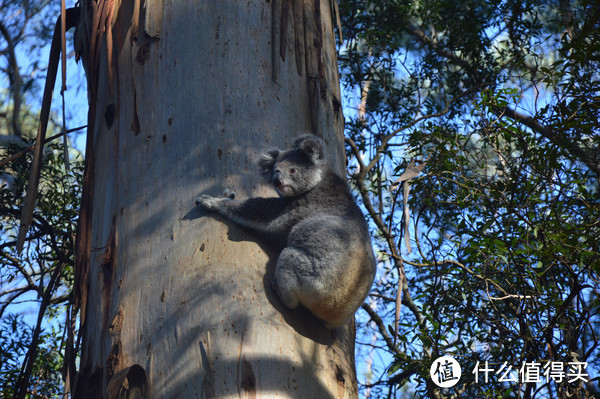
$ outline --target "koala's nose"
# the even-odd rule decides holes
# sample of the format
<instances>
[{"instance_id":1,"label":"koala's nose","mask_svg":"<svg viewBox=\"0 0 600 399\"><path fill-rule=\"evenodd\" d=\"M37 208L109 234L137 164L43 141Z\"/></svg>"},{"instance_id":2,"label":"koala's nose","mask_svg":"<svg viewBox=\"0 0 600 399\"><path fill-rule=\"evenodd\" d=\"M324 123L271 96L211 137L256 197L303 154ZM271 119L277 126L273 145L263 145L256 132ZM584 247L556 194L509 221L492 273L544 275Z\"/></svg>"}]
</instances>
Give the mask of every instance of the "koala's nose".
<instances>
[{"instance_id":1,"label":"koala's nose","mask_svg":"<svg viewBox=\"0 0 600 399\"><path fill-rule=\"evenodd\" d=\"M273 176L273 184L276 185L281 185L283 182L282 175L280 171L278 170L276 170Z\"/></svg>"}]
</instances>

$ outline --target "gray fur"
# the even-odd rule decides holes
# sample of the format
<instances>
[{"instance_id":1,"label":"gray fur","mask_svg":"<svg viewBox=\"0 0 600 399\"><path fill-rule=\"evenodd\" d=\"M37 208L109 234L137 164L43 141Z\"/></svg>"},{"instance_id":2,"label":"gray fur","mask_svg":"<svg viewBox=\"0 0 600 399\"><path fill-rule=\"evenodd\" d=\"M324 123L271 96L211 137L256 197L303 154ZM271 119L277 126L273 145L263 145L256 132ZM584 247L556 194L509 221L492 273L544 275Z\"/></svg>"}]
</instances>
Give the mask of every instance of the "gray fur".
<instances>
[{"instance_id":1,"label":"gray fur","mask_svg":"<svg viewBox=\"0 0 600 399\"><path fill-rule=\"evenodd\" d=\"M195 201L198 206L217 213L241 225L259 232L273 234L284 239L285 246L278 258L273 286L279 298L286 307L294 310L300 303L322 320L328 329L345 325L364 301L371 287L375 273L375 259L372 251L367 224L360 210L353 200L346 182L329 168L324 158L323 142L317 136L305 135L296 140L290 150L284 151L273 149L262 155L258 164L265 179L272 184L279 194L280 198L253 198L245 200L234 200L230 193L223 198L215 198L204 194Z\"/></svg>"}]
</instances>

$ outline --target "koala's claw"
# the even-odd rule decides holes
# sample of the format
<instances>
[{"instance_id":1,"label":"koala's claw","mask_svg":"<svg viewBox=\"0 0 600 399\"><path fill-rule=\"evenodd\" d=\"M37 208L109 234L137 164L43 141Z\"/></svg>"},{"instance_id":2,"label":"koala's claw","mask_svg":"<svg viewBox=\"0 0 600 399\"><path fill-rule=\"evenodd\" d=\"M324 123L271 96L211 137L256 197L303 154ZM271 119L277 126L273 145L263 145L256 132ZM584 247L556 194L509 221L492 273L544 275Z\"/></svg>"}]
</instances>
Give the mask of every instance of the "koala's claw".
<instances>
[{"instance_id":1,"label":"koala's claw","mask_svg":"<svg viewBox=\"0 0 600 399\"><path fill-rule=\"evenodd\" d=\"M236 195L235 191L233 189L227 188L223 191L222 197L230 199L235 199Z\"/></svg>"}]
</instances>

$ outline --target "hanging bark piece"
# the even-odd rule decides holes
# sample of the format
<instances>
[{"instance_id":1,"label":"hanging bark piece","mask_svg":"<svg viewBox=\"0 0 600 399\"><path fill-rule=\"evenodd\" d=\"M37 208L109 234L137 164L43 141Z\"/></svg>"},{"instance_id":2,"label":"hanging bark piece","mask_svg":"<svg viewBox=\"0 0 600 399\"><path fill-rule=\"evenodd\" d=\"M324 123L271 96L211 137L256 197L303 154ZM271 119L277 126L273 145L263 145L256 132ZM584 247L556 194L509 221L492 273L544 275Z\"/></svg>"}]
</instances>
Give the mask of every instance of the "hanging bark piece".
<instances>
[{"instance_id":1,"label":"hanging bark piece","mask_svg":"<svg viewBox=\"0 0 600 399\"><path fill-rule=\"evenodd\" d=\"M295 55L296 67L298 75L302 76L305 68L304 64L305 50L306 43L305 45L304 18L304 11L302 3L299 1L292 1L292 10L294 26L294 31L295 39L294 37L295 49L294 47Z\"/></svg>"},{"instance_id":2,"label":"hanging bark piece","mask_svg":"<svg viewBox=\"0 0 600 399\"><path fill-rule=\"evenodd\" d=\"M341 22L340 12L339 9L339 5L337 0L330 0L330 11L333 19L334 18L335 19L338 31L339 40L340 44L343 40Z\"/></svg>"},{"instance_id":3,"label":"hanging bark piece","mask_svg":"<svg viewBox=\"0 0 600 399\"><path fill-rule=\"evenodd\" d=\"M288 38L288 32L290 5L290 0L282 0L281 8L280 27L280 36L279 34L280 42L280 46L279 53L282 61L285 61L286 57Z\"/></svg>"},{"instance_id":4,"label":"hanging bark piece","mask_svg":"<svg viewBox=\"0 0 600 399\"><path fill-rule=\"evenodd\" d=\"M160 38L162 31L163 16L164 4L164 0L146 0L145 9L145 24L144 29L147 35L154 39Z\"/></svg>"},{"instance_id":5,"label":"hanging bark piece","mask_svg":"<svg viewBox=\"0 0 600 399\"><path fill-rule=\"evenodd\" d=\"M321 57L320 49L318 44L320 40L317 35L317 17L318 11L310 12L318 1L304 0L302 2L304 11L305 29L305 50L306 80L310 106L310 120L312 132L318 135L322 135L319 128L319 86L318 82L319 76L319 67L320 61L317 59ZM317 46L317 50L312 48Z\"/></svg>"},{"instance_id":6,"label":"hanging bark piece","mask_svg":"<svg viewBox=\"0 0 600 399\"><path fill-rule=\"evenodd\" d=\"M278 83L279 79L280 69L280 60L281 32L280 27L281 5L281 0L272 0L271 5L271 28L272 70L272 78L275 83Z\"/></svg>"},{"instance_id":7,"label":"hanging bark piece","mask_svg":"<svg viewBox=\"0 0 600 399\"><path fill-rule=\"evenodd\" d=\"M35 149L26 193L21 214L21 221L17 239L16 248L18 252L22 251L28 230L33 218L33 214L38 191L42 160L43 146L46 134L50 111L53 91L56 80L58 66L61 50L61 22L62 18L59 17L55 25L49 58L47 75L44 89ZM70 8L66 10L66 23L65 30L68 30L77 25L79 18L79 8Z\"/></svg>"},{"instance_id":8,"label":"hanging bark piece","mask_svg":"<svg viewBox=\"0 0 600 399\"><path fill-rule=\"evenodd\" d=\"M318 77L321 97L324 101L326 99L327 89L327 85L324 66L323 53L323 28L321 18L321 8L320 10L321 0L315 0L315 13L316 39L315 43L318 65Z\"/></svg>"},{"instance_id":9,"label":"hanging bark piece","mask_svg":"<svg viewBox=\"0 0 600 399\"><path fill-rule=\"evenodd\" d=\"M410 188L410 180L416 177L425 167L427 162L423 162L417 166L415 160L411 160L404 173L395 181L391 185L392 190L396 189L401 183L403 187L403 207L404 233L403 233L405 244L409 254L411 251L409 226L408 224L410 216L409 214L408 199ZM400 248L400 243L398 245Z\"/></svg>"},{"instance_id":10,"label":"hanging bark piece","mask_svg":"<svg viewBox=\"0 0 600 399\"><path fill-rule=\"evenodd\" d=\"M103 17L104 19L102 25L104 29L106 37L107 54L108 70L108 80L110 92L112 94L114 94L114 78L113 57L114 53L113 48L113 35L112 22L115 5L115 0L106 0L107 6L104 8L106 13Z\"/></svg>"},{"instance_id":11,"label":"hanging bark piece","mask_svg":"<svg viewBox=\"0 0 600 399\"><path fill-rule=\"evenodd\" d=\"M323 42L323 28L321 18L321 0L301 0L296 1L288 0L273 0L271 4L272 16L272 45L273 53L272 58L273 78L274 82L278 82L281 66L281 61L286 61L290 21L290 10L292 14L294 35L293 39L296 65L298 73L302 77L305 61L309 79L318 79L319 90L315 91L314 84L308 81L308 89L312 99L320 95L322 99L326 99L327 87L322 50ZM341 36L341 25L339 21L339 12L336 1L334 6L329 2L332 18L338 18L338 28ZM309 60L304 60L306 54L314 54L317 56ZM312 50L309 46L316 47L316 51Z\"/></svg>"}]
</instances>

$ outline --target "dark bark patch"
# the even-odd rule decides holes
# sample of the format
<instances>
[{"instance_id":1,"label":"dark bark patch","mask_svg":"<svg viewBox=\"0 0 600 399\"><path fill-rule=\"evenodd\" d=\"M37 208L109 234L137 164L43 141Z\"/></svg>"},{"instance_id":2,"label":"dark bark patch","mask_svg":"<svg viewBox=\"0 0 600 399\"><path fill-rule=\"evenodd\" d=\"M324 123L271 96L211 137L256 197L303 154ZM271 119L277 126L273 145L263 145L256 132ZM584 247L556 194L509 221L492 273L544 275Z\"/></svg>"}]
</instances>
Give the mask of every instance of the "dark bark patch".
<instances>
[{"instance_id":1,"label":"dark bark patch","mask_svg":"<svg viewBox=\"0 0 600 399\"><path fill-rule=\"evenodd\" d=\"M138 50L136 54L136 62L140 64L140 65L144 65L146 61L150 58L150 44L149 42L139 46Z\"/></svg>"},{"instance_id":2,"label":"dark bark patch","mask_svg":"<svg viewBox=\"0 0 600 399\"><path fill-rule=\"evenodd\" d=\"M109 241L105 248L105 251L101 257L101 263L100 267L102 280L102 286L101 290L102 294L103 315L103 327L108 326L108 317L110 313L110 307L112 295L112 288L115 277L115 249L116 245L115 238L116 237L115 230L116 218L113 216L111 232L109 237Z\"/></svg>"},{"instance_id":3,"label":"dark bark patch","mask_svg":"<svg viewBox=\"0 0 600 399\"><path fill-rule=\"evenodd\" d=\"M133 106L134 110L133 115L133 120L131 125L131 129L136 137L140 132L140 123L137 110L137 95L134 91L134 102Z\"/></svg>"},{"instance_id":4,"label":"dark bark patch","mask_svg":"<svg viewBox=\"0 0 600 399\"><path fill-rule=\"evenodd\" d=\"M107 129L111 129L114 121L115 112L115 108L114 103L112 103L107 105L105 110L104 117Z\"/></svg>"},{"instance_id":5,"label":"dark bark patch","mask_svg":"<svg viewBox=\"0 0 600 399\"><path fill-rule=\"evenodd\" d=\"M248 397L253 398L256 396L256 377L251 364L247 360L244 355L241 360L241 375L240 386L244 391L248 392Z\"/></svg>"}]
</instances>

